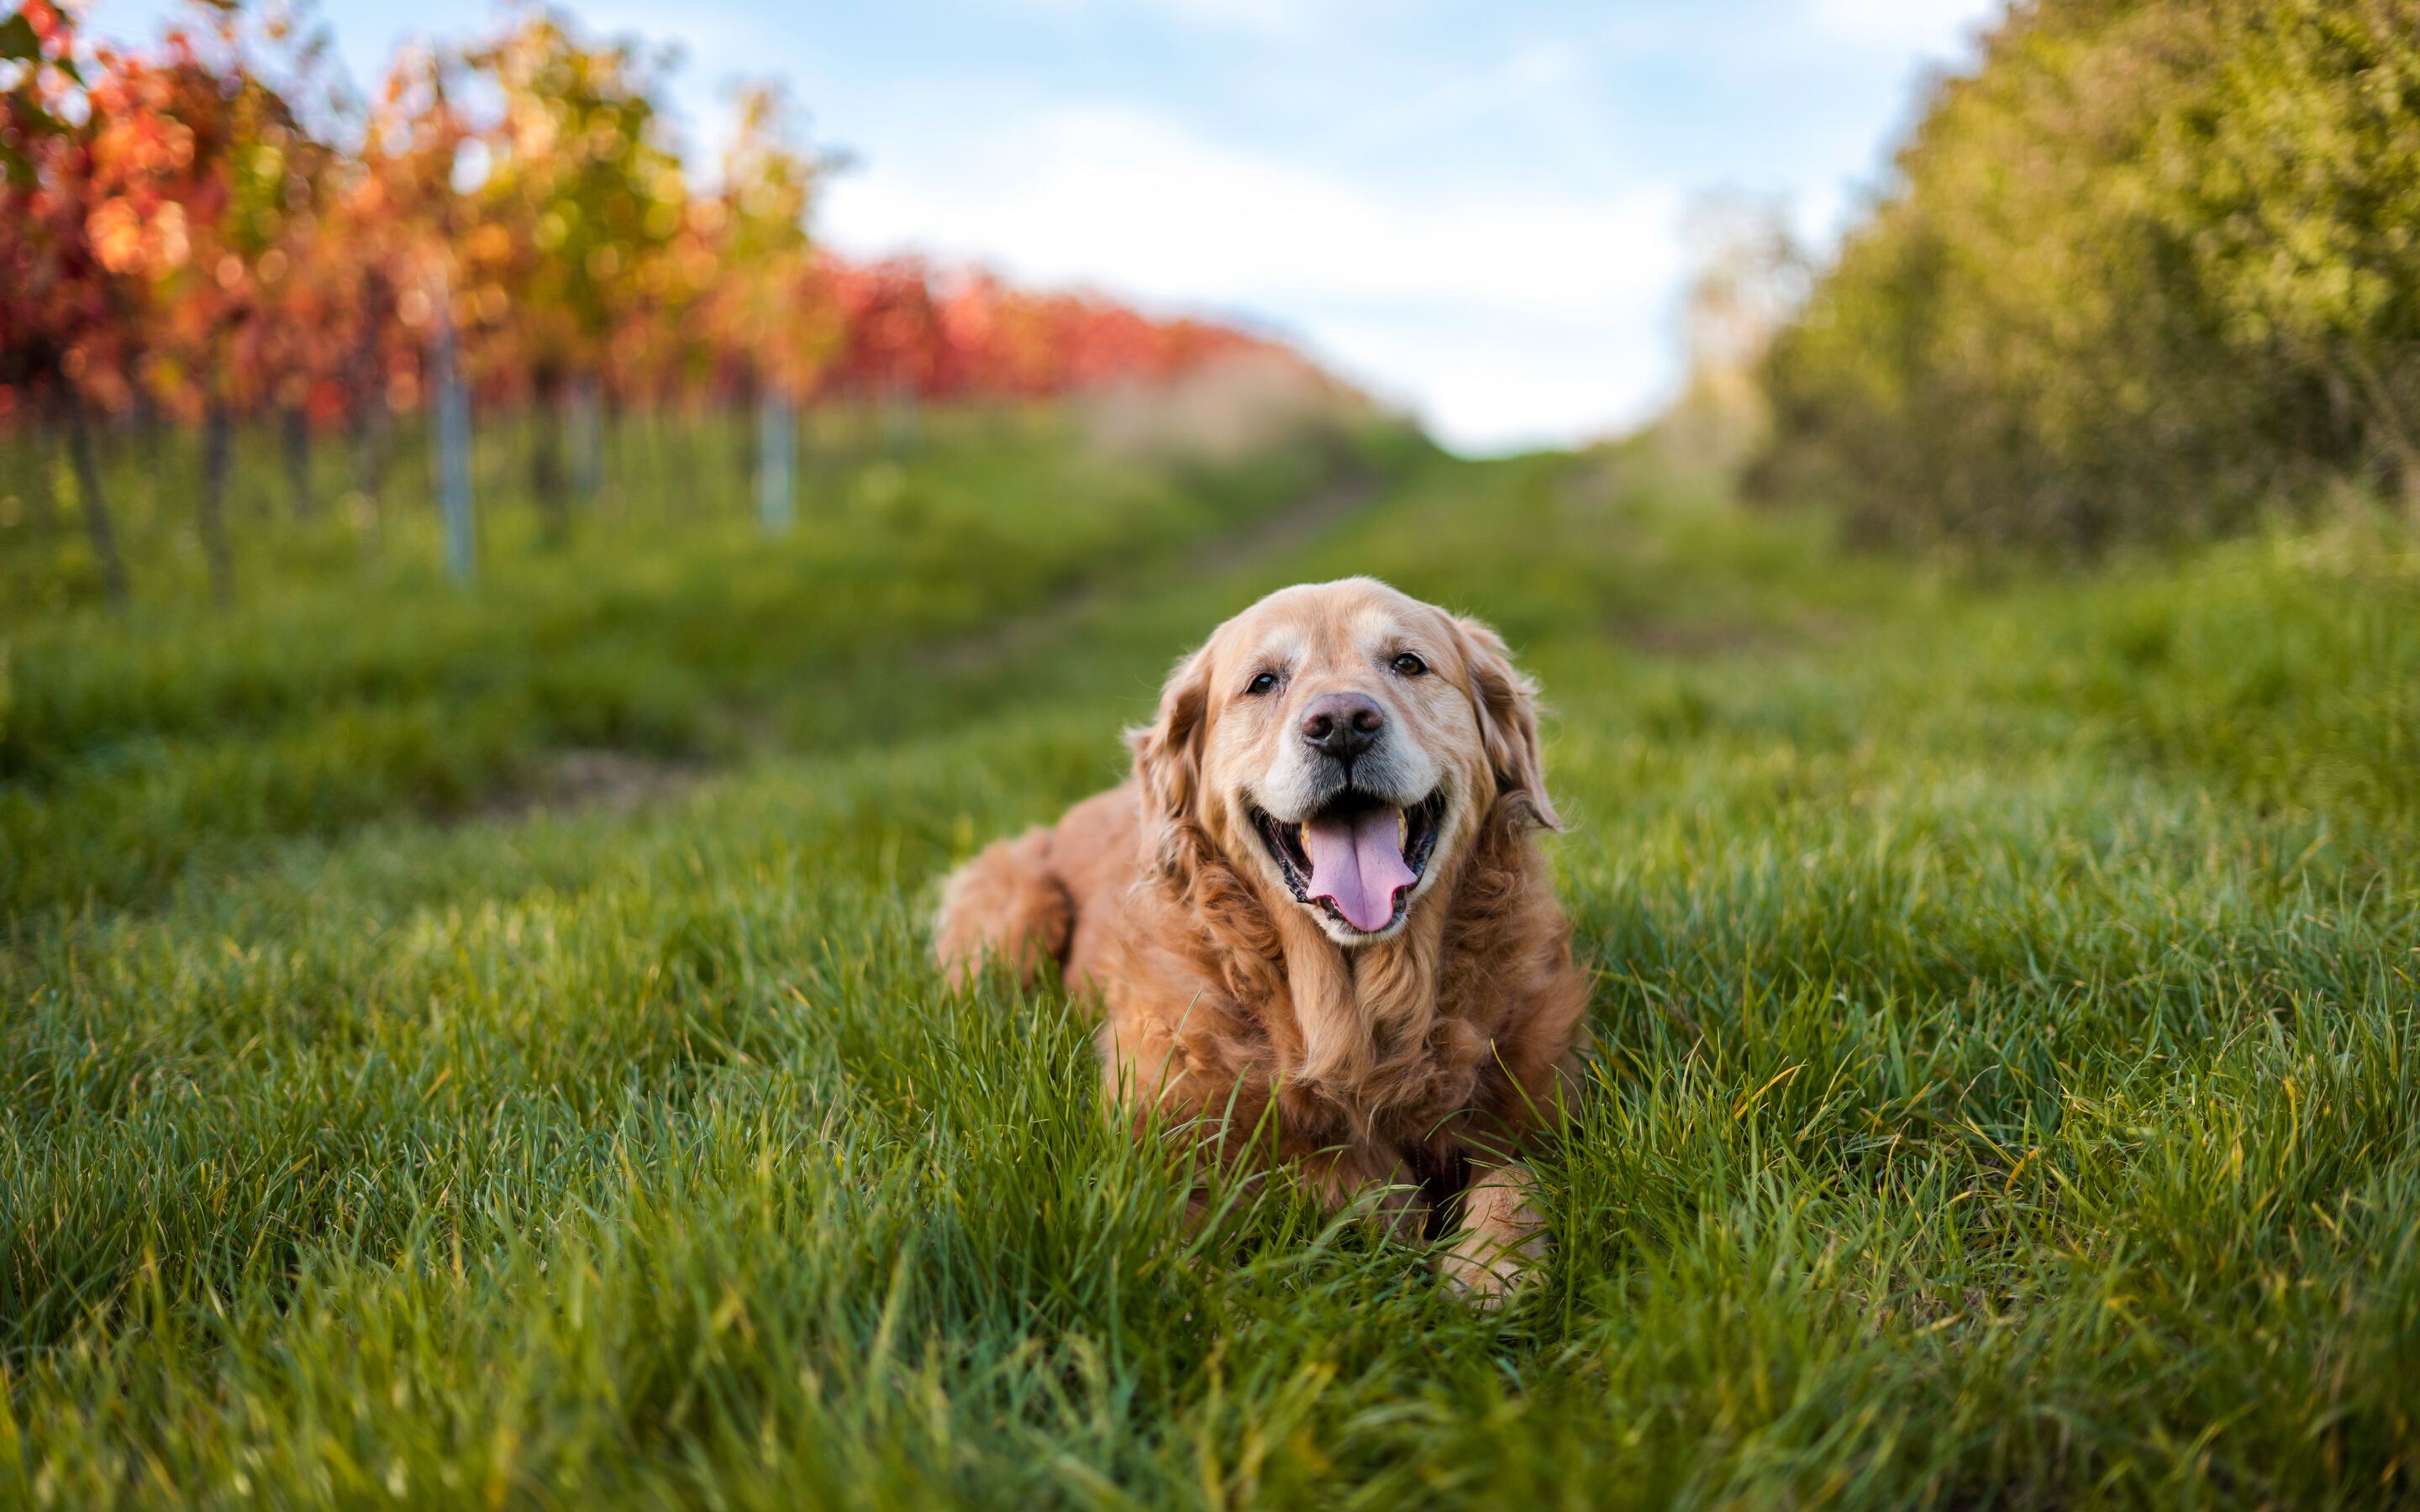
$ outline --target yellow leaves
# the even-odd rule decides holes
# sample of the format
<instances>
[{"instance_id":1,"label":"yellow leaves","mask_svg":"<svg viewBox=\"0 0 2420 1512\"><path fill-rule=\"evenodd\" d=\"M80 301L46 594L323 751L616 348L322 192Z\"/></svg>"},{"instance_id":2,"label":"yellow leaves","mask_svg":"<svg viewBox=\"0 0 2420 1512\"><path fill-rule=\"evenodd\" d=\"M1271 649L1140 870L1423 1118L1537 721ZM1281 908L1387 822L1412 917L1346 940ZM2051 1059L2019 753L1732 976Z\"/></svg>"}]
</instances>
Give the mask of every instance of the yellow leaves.
<instances>
[{"instance_id":1,"label":"yellow leaves","mask_svg":"<svg viewBox=\"0 0 2420 1512\"><path fill-rule=\"evenodd\" d=\"M624 135L619 123L610 116L601 116L592 122L583 135L580 145L586 157L595 162L612 162L621 154L624 145Z\"/></svg>"},{"instance_id":2,"label":"yellow leaves","mask_svg":"<svg viewBox=\"0 0 2420 1512\"><path fill-rule=\"evenodd\" d=\"M743 212L754 217L770 217L785 208L784 202L788 197L783 187L762 181L750 184L740 194L740 203Z\"/></svg>"}]
</instances>

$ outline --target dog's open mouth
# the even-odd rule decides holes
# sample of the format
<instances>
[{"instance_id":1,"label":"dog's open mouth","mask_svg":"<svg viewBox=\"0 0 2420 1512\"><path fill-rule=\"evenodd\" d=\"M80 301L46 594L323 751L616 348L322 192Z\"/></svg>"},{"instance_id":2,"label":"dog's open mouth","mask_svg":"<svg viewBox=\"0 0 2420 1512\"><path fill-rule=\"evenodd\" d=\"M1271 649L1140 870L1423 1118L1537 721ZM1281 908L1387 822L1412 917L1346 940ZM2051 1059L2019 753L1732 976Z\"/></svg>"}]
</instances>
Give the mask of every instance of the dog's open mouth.
<instances>
[{"instance_id":1,"label":"dog's open mouth","mask_svg":"<svg viewBox=\"0 0 2420 1512\"><path fill-rule=\"evenodd\" d=\"M1342 791L1298 825L1279 820L1254 807L1252 818L1295 900L1321 908L1357 933L1375 934L1389 929L1401 917L1434 852L1445 804L1442 787L1419 803L1404 808L1354 789Z\"/></svg>"}]
</instances>

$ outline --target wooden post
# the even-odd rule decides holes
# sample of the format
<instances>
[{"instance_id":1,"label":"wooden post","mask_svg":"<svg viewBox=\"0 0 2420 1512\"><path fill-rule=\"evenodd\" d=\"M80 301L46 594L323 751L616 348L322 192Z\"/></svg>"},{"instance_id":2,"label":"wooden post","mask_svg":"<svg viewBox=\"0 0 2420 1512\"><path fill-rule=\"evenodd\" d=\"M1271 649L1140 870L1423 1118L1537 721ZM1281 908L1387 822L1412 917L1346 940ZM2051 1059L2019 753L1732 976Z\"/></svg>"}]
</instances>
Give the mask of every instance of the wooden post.
<instances>
[{"instance_id":1,"label":"wooden post","mask_svg":"<svg viewBox=\"0 0 2420 1512\"><path fill-rule=\"evenodd\" d=\"M470 469L470 414L468 399L458 375L447 299L441 285L436 312L432 356L437 388L437 460L448 573L458 583L472 580L475 564L474 517Z\"/></svg>"},{"instance_id":2,"label":"wooden post","mask_svg":"<svg viewBox=\"0 0 2420 1512\"><path fill-rule=\"evenodd\" d=\"M761 388L759 400L758 516L761 528L768 536L786 533L795 521L794 459L795 448L795 416L785 386L777 381L767 381Z\"/></svg>"},{"instance_id":3,"label":"wooden post","mask_svg":"<svg viewBox=\"0 0 2420 1512\"><path fill-rule=\"evenodd\" d=\"M128 577L116 548L115 533L103 495L90 435L90 424L83 395L70 392L67 397L70 455L78 487L80 508L110 604L122 610L129 602Z\"/></svg>"}]
</instances>

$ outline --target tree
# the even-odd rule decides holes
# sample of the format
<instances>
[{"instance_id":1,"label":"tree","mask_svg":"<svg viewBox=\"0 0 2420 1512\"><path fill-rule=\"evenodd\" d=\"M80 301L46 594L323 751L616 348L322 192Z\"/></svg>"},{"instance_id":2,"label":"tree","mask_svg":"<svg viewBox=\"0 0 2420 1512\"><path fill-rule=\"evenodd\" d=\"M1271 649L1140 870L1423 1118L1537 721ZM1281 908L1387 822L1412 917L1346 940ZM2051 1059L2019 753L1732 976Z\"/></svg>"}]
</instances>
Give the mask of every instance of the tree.
<instances>
[{"instance_id":1,"label":"tree","mask_svg":"<svg viewBox=\"0 0 2420 1512\"><path fill-rule=\"evenodd\" d=\"M2333 404L2358 433L2355 448L2390 468L2407 509L2420 519L2420 363L2412 354L2420 334L2420 7L2406 0L2273 0L2261 5L2233 4L2180 18L2211 66L2157 121L2146 152L2147 198L2162 229L2185 250L2189 273L2219 312L2226 339L2240 353L2318 374Z\"/></svg>"},{"instance_id":2,"label":"tree","mask_svg":"<svg viewBox=\"0 0 2420 1512\"><path fill-rule=\"evenodd\" d=\"M468 234L455 252L462 296L475 319L483 371L526 383L538 421L531 478L551 541L568 536L569 514L562 441L563 409L576 388L593 393L620 311L644 294L655 257L681 228L688 194L677 160L663 141L654 97L659 65L626 41L592 46L560 13L534 11L498 39L462 54L460 64L502 101L496 116L472 137L485 172L467 198Z\"/></svg>"},{"instance_id":3,"label":"tree","mask_svg":"<svg viewBox=\"0 0 2420 1512\"><path fill-rule=\"evenodd\" d=\"M453 180L473 138L473 128L454 103L445 58L428 50L408 49L395 59L367 113L358 174L337 200L331 233L357 239L362 327L354 337L384 365L382 393L356 393L358 406L418 408L426 401L436 411L437 474L449 574L467 581L475 563L475 529L470 482L470 408L455 359L455 331L472 317L475 305L458 293L463 283L454 264L472 229L469 209ZM362 473L371 470L370 450L380 443L370 418L357 410Z\"/></svg>"},{"instance_id":4,"label":"tree","mask_svg":"<svg viewBox=\"0 0 2420 1512\"><path fill-rule=\"evenodd\" d=\"M907 420L921 398L1036 398L1130 378L1160 379L1263 342L1216 324L1157 320L1093 295L1019 291L977 270L937 270L911 258L854 265L815 248L808 233L814 193L831 160L804 146L778 92L751 90L713 189L693 193L660 120L661 60L629 42L594 43L554 12L520 10L498 35L468 48L406 52L367 103L355 105L321 67L326 43L277 8L196 0L157 44L136 50L87 46L54 0L23 0L0 29L0 424L36 409L64 415L83 514L106 591L122 602L126 578L96 458L104 417L198 421L205 441L197 515L215 598L235 593L226 486L237 419L273 418L285 427L295 513L308 512L310 439L342 421L353 431L355 492L378 498L387 411L435 406L451 563L464 575L473 562L467 457L471 400L535 414L532 474L550 539L568 534L570 479L593 484L602 406L754 405L761 513L776 528L787 514L795 407L815 396L877 397ZM566 411L584 440L576 470L563 465Z\"/></svg>"},{"instance_id":5,"label":"tree","mask_svg":"<svg viewBox=\"0 0 2420 1512\"><path fill-rule=\"evenodd\" d=\"M796 402L813 387L834 342L830 320L799 316L819 312L806 224L822 162L799 144L791 126L786 101L775 87L758 85L744 89L733 139L724 152L721 191L700 203L690 229L714 247L717 274L707 284L698 306L704 329L715 347L736 359L739 389L757 397L759 517L768 532L786 528L791 515Z\"/></svg>"},{"instance_id":6,"label":"tree","mask_svg":"<svg viewBox=\"0 0 2420 1512\"><path fill-rule=\"evenodd\" d=\"M202 414L205 455L200 526L215 597L223 606L232 601L233 576L225 509L234 415L261 407L298 370L297 351L313 339L285 286L301 255L310 257L316 204L334 154L302 127L289 103L254 67L240 10L211 6L195 13L202 30L172 29L158 58L116 57L90 92L99 198L90 216L102 263L141 290L143 381L157 396Z\"/></svg>"},{"instance_id":7,"label":"tree","mask_svg":"<svg viewBox=\"0 0 2420 1512\"><path fill-rule=\"evenodd\" d=\"M0 383L64 408L80 510L105 594L121 608L129 597L128 580L94 455L89 410L123 397L132 316L131 288L99 255L91 224L102 193L93 156L94 119L85 77L107 63L81 48L71 17L46 0L27 0L0 28L0 59L11 75L0 103ZM156 228L162 242L174 248L183 232L172 219Z\"/></svg>"},{"instance_id":8,"label":"tree","mask_svg":"<svg viewBox=\"0 0 2420 1512\"><path fill-rule=\"evenodd\" d=\"M2398 482L2420 513L2420 270L2410 234L2420 194L2420 0L2042 0L2011 12L1972 76L1944 81L1897 163L1897 184L1852 236L1763 367L1776 431L1750 475L1761 491L1829 500L1869 535L2021 542L2087 553L2124 539L2167 539L2227 529L2335 479Z\"/></svg>"}]
</instances>

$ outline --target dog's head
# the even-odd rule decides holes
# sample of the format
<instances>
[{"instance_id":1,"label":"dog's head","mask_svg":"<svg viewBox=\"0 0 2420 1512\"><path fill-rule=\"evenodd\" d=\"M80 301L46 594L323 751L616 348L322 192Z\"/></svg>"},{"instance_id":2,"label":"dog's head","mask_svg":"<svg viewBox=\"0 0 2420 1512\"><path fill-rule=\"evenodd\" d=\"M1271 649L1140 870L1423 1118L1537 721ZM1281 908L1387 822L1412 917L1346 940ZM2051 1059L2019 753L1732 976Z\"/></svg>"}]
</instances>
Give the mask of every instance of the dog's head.
<instances>
[{"instance_id":1,"label":"dog's head","mask_svg":"<svg viewBox=\"0 0 2420 1512\"><path fill-rule=\"evenodd\" d=\"M1392 937L1454 866L1492 812L1514 824L1557 824L1542 780L1533 687L1512 667L1501 640L1488 627L1419 602L1371 579L1281 589L1225 624L1169 678L1154 723L1131 734L1154 844L1171 856L1206 845L1256 885L1270 906L1306 909L1333 941L1349 948Z\"/></svg>"}]
</instances>

